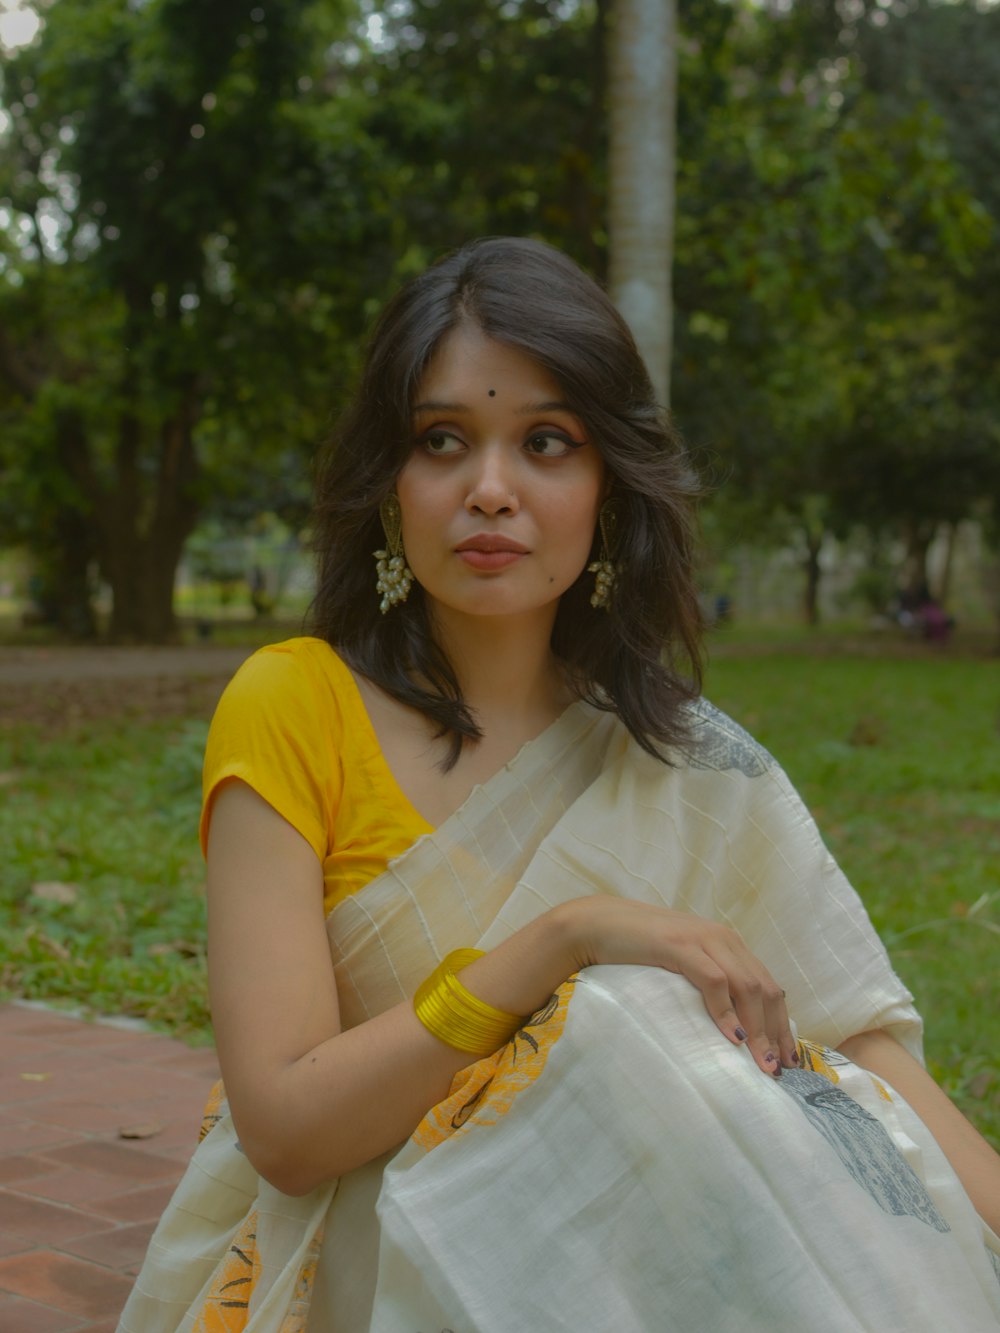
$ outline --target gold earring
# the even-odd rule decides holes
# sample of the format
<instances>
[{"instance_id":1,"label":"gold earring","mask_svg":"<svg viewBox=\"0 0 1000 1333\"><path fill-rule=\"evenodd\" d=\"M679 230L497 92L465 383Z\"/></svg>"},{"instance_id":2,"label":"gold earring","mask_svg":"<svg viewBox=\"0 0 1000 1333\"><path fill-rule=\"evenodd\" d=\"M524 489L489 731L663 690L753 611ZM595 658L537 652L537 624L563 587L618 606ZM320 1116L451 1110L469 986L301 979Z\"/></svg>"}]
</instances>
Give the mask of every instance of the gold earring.
<instances>
[{"instance_id":1,"label":"gold earring","mask_svg":"<svg viewBox=\"0 0 1000 1333\"><path fill-rule=\"evenodd\" d=\"M382 502L379 512L386 540L386 548L374 552L377 574L377 591L380 596L380 610L383 615L393 606L406 600L412 585L414 576L406 563L402 545L401 526L401 508L396 493L390 493Z\"/></svg>"},{"instance_id":2,"label":"gold earring","mask_svg":"<svg viewBox=\"0 0 1000 1333\"><path fill-rule=\"evenodd\" d=\"M606 500L600 509L598 522L601 535L601 547L598 559L588 565L588 571L595 574L595 590L590 599L591 604L594 608L610 611L614 587L619 571L612 558L617 546L616 538L619 515L618 507L612 500Z\"/></svg>"}]
</instances>

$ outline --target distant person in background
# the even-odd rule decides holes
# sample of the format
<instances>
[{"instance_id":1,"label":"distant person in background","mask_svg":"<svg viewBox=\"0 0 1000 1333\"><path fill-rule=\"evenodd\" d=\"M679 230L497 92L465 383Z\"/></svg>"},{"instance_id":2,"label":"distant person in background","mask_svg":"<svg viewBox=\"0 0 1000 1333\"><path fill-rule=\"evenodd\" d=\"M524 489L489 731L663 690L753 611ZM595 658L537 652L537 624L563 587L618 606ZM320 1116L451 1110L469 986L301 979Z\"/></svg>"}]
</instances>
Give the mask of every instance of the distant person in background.
<instances>
[{"instance_id":1,"label":"distant person in background","mask_svg":"<svg viewBox=\"0 0 1000 1333\"><path fill-rule=\"evenodd\" d=\"M949 639L955 624L953 617L949 616L937 601L929 596L916 610L916 619L922 630L923 637L930 642L946 643Z\"/></svg>"},{"instance_id":2,"label":"distant person in background","mask_svg":"<svg viewBox=\"0 0 1000 1333\"><path fill-rule=\"evenodd\" d=\"M693 480L627 328L602 290L562 255L532 240L474 242L431 268L392 299L374 332L356 400L342 421L319 486L315 526L322 557L311 635L262 649L239 670L220 703L207 745L201 835L207 853L211 1006L224 1082L206 1113L205 1136L155 1235L119 1328L125 1333L364 1333L546 1333L551 1330L987 1332L1000 1324L1000 1287L989 1250L1000 1250L1000 1160L922 1069L919 1019L867 917L776 761L700 695L700 619L693 566Z\"/></svg>"},{"instance_id":3,"label":"distant person in background","mask_svg":"<svg viewBox=\"0 0 1000 1333\"><path fill-rule=\"evenodd\" d=\"M904 589L899 592L896 601L895 619L902 628L912 634L918 634L928 641L942 643L947 642L955 626L955 621L931 594L926 583L922 582L916 589Z\"/></svg>"}]
</instances>

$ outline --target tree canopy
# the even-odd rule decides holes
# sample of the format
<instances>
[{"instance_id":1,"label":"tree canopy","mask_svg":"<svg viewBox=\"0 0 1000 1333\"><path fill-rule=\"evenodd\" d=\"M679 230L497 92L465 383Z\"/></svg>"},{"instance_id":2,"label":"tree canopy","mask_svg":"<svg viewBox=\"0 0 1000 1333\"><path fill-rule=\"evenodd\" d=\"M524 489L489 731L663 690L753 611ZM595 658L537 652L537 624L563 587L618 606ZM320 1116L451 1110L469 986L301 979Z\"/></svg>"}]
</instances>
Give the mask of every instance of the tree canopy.
<instances>
[{"instance_id":1,"label":"tree canopy","mask_svg":"<svg viewBox=\"0 0 1000 1333\"><path fill-rule=\"evenodd\" d=\"M3 542L30 546L60 623L75 633L94 629L89 570L112 586L115 636L160 639L173 633L172 589L178 558L199 516L271 509L300 524L307 508L310 458L351 383L368 319L392 286L445 250L479 233L534 234L561 246L602 279L607 271L608 24L612 1L520 0L259 0L49 0L36 39L8 54L0 89L0 508ZM716 505L731 532L799 534L808 562L825 530L899 535L917 552L936 526L996 507L1000 493L1000 325L1000 185L1000 12L964 4L799 1L789 8L680 0L672 405L684 432L722 483Z\"/></svg>"}]
</instances>

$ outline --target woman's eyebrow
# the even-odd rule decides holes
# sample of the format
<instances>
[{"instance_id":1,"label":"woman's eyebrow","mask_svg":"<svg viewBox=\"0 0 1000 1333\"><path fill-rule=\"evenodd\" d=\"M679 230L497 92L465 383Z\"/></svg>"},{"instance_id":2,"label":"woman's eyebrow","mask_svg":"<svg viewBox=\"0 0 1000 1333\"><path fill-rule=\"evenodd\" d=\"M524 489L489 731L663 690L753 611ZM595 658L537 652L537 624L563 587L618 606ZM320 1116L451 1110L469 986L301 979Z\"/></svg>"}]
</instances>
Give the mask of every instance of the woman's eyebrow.
<instances>
[{"instance_id":1,"label":"woman's eyebrow","mask_svg":"<svg viewBox=\"0 0 1000 1333\"><path fill-rule=\"evenodd\" d=\"M415 405L413 409L414 413L426 412L467 413L472 409L467 405L462 403L439 400L427 400Z\"/></svg>"},{"instance_id":2,"label":"woman's eyebrow","mask_svg":"<svg viewBox=\"0 0 1000 1333\"><path fill-rule=\"evenodd\" d=\"M469 405L456 401L434 400L426 400L415 405L412 409L414 413L439 412L455 414L468 413L473 410ZM576 415L571 405L559 400L553 400L527 404L517 409L519 415L535 415L556 411Z\"/></svg>"},{"instance_id":3,"label":"woman's eyebrow","mask_svg":"<svg viewBox=\"0 0 1000 1333\"><path fill-rule=\"evenodd\" d=\"M577 416L572 406L568 403L557 400L553 400L526 405L518 410L521 415L537 415L549 412L562 412Z\"/></svg>"}]
</instances>

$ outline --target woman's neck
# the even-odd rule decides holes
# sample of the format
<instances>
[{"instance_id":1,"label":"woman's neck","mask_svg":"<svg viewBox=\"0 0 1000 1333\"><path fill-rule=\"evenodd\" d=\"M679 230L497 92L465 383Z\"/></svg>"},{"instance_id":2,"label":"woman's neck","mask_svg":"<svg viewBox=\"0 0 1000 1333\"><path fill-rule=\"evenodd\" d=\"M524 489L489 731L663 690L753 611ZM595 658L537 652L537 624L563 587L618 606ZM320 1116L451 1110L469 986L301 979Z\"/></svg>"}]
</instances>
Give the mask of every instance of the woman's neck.
<instances>
[{"instance_id":1,"label":"woman's neck","mask_svg":"<svg viewBox=\"0 0 1000 1333\"><path fill-rule=\"evenodd\" d=\"M538 618L458 617L435 615L435 632L455 671L465 702L474 712L484 730L491 731L494 726L515 725L536 720L543 726L554 719L571 701L564 674L550 647L551 624L541 625Z\"/></svg>"}]
</instances>

